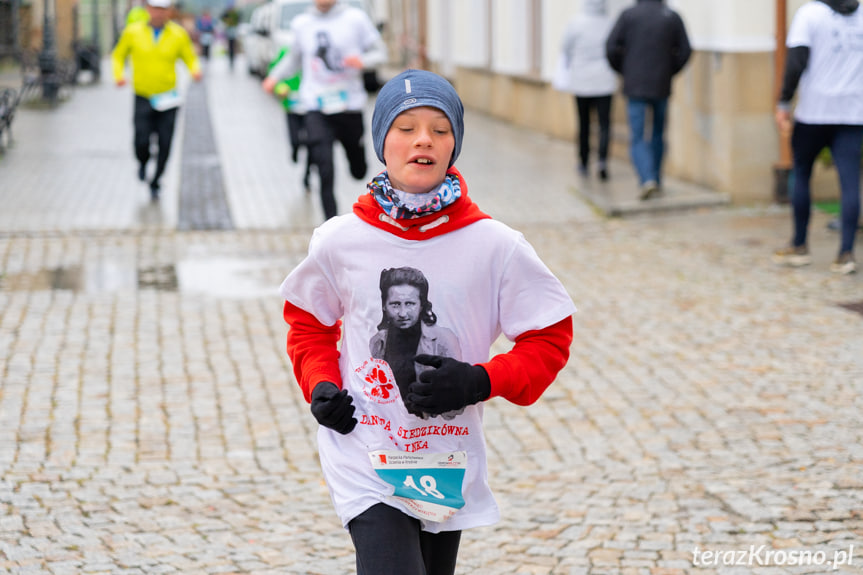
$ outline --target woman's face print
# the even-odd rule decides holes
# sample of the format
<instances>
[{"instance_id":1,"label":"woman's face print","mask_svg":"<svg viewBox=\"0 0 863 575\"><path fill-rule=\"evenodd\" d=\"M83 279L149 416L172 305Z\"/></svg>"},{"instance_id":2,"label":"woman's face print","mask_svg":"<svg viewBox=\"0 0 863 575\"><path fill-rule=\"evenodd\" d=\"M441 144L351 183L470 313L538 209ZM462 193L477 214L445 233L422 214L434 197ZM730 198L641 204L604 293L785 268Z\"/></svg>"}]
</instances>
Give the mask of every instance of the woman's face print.
<instances>
[{"instance_id":1,"label":"woman's face print","mask_svg":"<svg viewBox=\"0 0 863 575\"><path fill-rule=\"evenodd\" d=\"M397 285L389 288L388 291L384 312L387 316L391 325L400 329L407 329L415 325L419 319L421 308L420 293L418 288L410 285Z\"/></svg>"}]
</instances>

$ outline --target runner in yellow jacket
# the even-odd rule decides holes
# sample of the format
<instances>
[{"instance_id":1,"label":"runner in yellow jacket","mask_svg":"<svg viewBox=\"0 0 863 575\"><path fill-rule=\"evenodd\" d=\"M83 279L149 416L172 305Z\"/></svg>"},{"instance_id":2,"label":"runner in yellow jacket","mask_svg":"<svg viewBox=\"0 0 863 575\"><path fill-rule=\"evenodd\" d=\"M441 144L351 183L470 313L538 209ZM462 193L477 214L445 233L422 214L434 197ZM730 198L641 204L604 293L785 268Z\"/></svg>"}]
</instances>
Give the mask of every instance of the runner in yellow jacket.
<instances>
[{"instance_id":1,"label":"runner in yellow jacket","mask_svg":"<svg viewBox=\"0 0 863 575\"><path fill-rule=\"evenodd\" d=\"M149 21L130 24L124 30L112 54L112 63L115 82L119 86L126 85L125 66L127 59L131 60L133 90L135 94L134 117L134 150L139 164L138 175L141 182L146 180L147 164L150 158L150 141L153 134L158 138L158 152L155 172L150 182L151 200L159 200L160 180L168 160L173 136L177 108L180 102L176 82L176 60L183 60L195 81L201 80L202 72L189 35L182 27L171 21L171 0L148 0L147 9Z\"/></svg>"}]
</instances>

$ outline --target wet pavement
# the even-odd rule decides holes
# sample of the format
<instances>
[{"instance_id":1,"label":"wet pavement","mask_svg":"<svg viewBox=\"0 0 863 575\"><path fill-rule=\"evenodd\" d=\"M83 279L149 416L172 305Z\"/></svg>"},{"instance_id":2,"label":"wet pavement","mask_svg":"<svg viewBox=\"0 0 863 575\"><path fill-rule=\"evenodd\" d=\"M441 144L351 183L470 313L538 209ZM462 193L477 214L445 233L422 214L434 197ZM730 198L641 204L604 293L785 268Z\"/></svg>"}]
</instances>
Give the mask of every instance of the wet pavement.
<instances>
[{"instance_id":1,"label":"wet pavement","mask_svg":"<svg viewBox=\"0 0 863 575\"><path fill-rule=\"evenodd\" d=\"M182 113L160 204L150 204L147 186L137 180L132 152L131 95L107 84L79 87L56 109L23 108L16 119L13 144L0 161L0 574L342 574L354 572L350 540L333 513L315 453L315 424L290 373L277 285L305 253L310 232L322 219L316 193L302 190L302 165L289 162L284 112L240 66L232 75L218 58L207 69L206 104L221 188L231 229L185 229L182 205L188 165L200 170L185 141L200 131ZM839 237L827 228L828 216L816 212L810 229L814 265L796 270L774 267L769 256L790 234L788 207L714 207L683 211L652 210L625 219L604 217L596 195L631 198L630 166L614 161L608 185L577 178L572 145L469 112L463 155L458 164L476 201L494 216L521 230L566 285L578 307L571 361L542 399L526 409L493 399L485 410L492 486L503 512L500 524L464 533L458 574L566 574L861 573L863 552L863 277L829 274ZM350 179L343 154L337 153L337 196L343 213L364 185ZM670 196L686 194L685 185L669 181ZM211 206L203 194L195 199L203 211Z\"/></svg>"}]
</instances>

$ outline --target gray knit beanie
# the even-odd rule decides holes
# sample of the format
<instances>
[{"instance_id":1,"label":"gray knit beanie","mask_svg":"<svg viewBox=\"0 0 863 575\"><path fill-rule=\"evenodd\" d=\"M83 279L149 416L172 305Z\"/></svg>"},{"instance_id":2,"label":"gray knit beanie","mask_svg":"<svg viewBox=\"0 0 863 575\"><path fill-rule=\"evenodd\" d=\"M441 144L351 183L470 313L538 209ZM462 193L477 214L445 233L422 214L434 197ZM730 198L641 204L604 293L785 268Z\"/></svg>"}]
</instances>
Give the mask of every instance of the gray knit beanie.
<instances>
[{"instance_id":1,"label":"gray knit beanie","mask_svg":"<svg viewBox=\"0 0 863 575\"><path fill-rule=\"evenodd\" d=\"M374 149L379 160L384 163L384 142L390 127L397 116L407 110L418 107L427 106L439 109L447 116L452 127L455 143L452 157L449 166L453 165L461 150L464 128L463 118L464 112L463 104L453 86L444 78L434 73L422 70L409 69L389 80L378 93L372 119L372 133Z\"/></svg>"}]
</instances>

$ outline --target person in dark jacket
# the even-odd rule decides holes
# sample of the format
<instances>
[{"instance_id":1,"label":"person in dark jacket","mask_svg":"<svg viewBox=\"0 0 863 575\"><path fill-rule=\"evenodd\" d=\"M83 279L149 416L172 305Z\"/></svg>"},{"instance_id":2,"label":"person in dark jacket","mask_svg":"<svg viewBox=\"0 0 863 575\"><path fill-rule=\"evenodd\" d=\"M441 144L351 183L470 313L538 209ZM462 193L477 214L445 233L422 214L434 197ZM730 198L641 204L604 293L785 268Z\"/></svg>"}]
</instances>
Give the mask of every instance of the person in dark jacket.
<instances>
[{"instance_id":1,"label":"person in dark jacket","mask_svg":"<svg viewBox=\"0 0 863 575\"><path fill-rule=\"evenodd\" d=\"M611 31L606 43L606 55L612 68L623 76L623 92L627 99L627 114L631 132L631 158L638 175L642 199L648 199L660 193L662 177L661 168L664 151L664 132L668 99L671 93L671 80L686 64L691 54L691 49L684 23L678 14L666 6L662 0L638 0L636 5L623 11ZM644 139L645 117L649 108L653 114L650 142Z\"/></svg>"}]
</instances>

